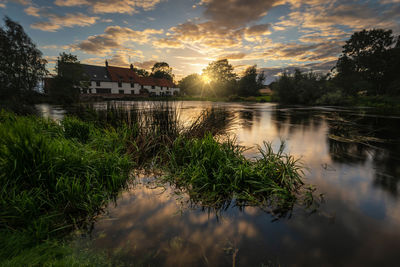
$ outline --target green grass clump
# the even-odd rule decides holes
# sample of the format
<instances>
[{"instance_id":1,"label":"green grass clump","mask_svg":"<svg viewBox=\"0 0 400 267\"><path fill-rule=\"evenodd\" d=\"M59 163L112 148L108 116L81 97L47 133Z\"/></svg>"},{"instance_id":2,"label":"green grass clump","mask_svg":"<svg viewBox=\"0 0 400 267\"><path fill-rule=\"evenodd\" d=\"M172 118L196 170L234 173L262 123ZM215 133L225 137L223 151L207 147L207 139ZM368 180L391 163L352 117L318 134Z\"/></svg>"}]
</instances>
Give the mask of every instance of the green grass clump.
<instances>
[{"instance_id":1,"label":"green grass clump","mask_svg":"<svg viewBox=\"0 0 400 267\"><path fill-rule=\"evenodd\" d=\"M91 217L97 214L107 202L111 198L126 184L131 166L129 159L124 154L125 149L123 137L110 130L99 130L74 119L66 119L61 125L36 117L21 117L3 113L0 116L0 189L0 229L19 230L27 231L38 240L59 235L85 223Z\"/></svg>"},{"instance_id":2,"label":"green grass clump","mask_svg":"<svg viewBox=\"0 0 400 267\"><path fill-rule=\"evenodd\" d=\"M301 178L302 172L300 163L292 157L283 153L283 145L276 154L272 149L270 144L265 143L265 147L259 149L260 157L251 160L244 157L242 148L233 141L218 142L212 135L207 135L202 138L189 139L185 138L178 138L168 153L170 161L166 169L167 174L164 179L177 187L186 190L194 202L199 202L203 205L218 206L223 206L230 203L232 199L243 204L266 204L275 208L291 208L296 198L296 194L303 184Z\"/></svg>"}]
</instances>

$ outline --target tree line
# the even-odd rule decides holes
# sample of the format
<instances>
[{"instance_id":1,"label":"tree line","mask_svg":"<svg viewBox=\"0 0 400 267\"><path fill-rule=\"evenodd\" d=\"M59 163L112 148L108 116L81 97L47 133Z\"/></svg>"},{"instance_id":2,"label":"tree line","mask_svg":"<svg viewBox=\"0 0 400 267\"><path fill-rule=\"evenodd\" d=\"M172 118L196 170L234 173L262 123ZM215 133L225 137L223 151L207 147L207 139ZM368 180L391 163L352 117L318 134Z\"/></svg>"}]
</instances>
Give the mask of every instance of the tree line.
<instances>
[{"instance_id":1,"label":"tree line","mask_svg":"<svg viewBox=\"0 0 400 267\"><path fill-rule=\"evenodd\" d=\"M235 95L242 96L254 96L259 94L259 89L265 87L264 83L265 79L264 72L258 72L256 65L251 66L246 69L241 77L236 74L232 65L228 61L227 59L222 59L210 63L203 71L201 75L197 74L190 74L179 81L178 85L181 90L181 93L192 96L213 97L222 97Z\"/></svg>"},{"instance_id":2,"label":"tree line","mask_svg":"<svg viewBox=\"0 0 400 267\"><path fill-rule=\"evenodd\" d=\"M377 29L357 31L347 40L339 57L334 67L327 75L323 75L311 72L302 72L298 69L291 73L285 73L275 82L270 85L273 90L277 95L279 102L291 104L344 104L346 99L352 99L364 97L382 97L391 98L400 96L400 36L395 36L391 30Z\"/></svg>"}]
</instances>

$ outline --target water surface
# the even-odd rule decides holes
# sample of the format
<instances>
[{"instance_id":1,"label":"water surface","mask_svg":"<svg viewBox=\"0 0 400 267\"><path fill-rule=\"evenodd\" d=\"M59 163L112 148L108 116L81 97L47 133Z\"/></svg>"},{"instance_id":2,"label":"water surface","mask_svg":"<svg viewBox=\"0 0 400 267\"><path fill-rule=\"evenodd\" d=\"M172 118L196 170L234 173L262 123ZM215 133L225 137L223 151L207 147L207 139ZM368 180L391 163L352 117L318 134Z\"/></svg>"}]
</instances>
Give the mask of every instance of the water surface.
<instances>
[{"instance_id":1,"label":"water surface","mask_svg":"<svg viewBox=\"0 0 400 267\"><path fill-rule=\"evenodd\" d=\"M140 178L131 190L122 193L116 204L108 207L106 213L95 223L92 235L94 247L118 254L124 262L155 266L271 266L397 266L400 247L400 203L399 198L400 160L400 116L377 114L371 109L319 107L312 108L294 107L282 107L272 104L189 102L177 102L182 122L187 122L206 108L213 106L222 106L232 111L238 120L232 132L240 144L251 148L246 152L249 157L256 156L257 146L268 140L277 149L283 139L286 143L286 151L302 160L307 168L305 175L306 182L315 185L319 193L324 193L325 202L315 214L310 214L300 208L294 209L291 216L277 220L267 212L255 207L233 208L218 213L191 205L186 196L175 194L171 188L156 187L150 177ZM41 109L51 117L61 118L64 113L61 109L41 104ZM97 107L102 108L105 103L98 103ZM139 102L144 107L149 103Z\"/></svg>"}]
</instances>

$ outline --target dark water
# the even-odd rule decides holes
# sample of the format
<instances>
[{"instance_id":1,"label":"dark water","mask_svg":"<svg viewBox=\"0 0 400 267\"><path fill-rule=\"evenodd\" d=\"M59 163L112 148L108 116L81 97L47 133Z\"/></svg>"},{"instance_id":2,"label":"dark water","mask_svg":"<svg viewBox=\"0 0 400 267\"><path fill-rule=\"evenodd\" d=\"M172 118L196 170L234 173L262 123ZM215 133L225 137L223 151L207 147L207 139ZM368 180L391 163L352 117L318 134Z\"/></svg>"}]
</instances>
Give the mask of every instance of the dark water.
<instances>
[{"instance_id":1,"label":"dark water","mask_svg":"<svg viewBox=\"0 0 400 267\"><path fill-rule=\"evenodd\" d=\"M181 111L181 120L188 121L203 109L212 105L227 107L240 119L233 132L241 144L250 147L262 144L264 140L269 141L277 148L282 140L286 141L286 151L301 159L308 169L305 175L306 182L315 185L318 192L324 194L325 202L316 213L311 215L300 208L295 209L291 217L273 221L274 217L257 207L233 208L218 213L191 206L185 195L177 195L169 188L156 187L150 177L142 178L118 199L116 206L110 205L106 212L95 224L91 237L96 248L106 250L127 263L150 266L279 266L398 266L400 251L400 203L399 199L400 159L400 117L388 115L378 115L367 109L323 108L283 108L271 104L210 103L206 102L182 102L177 104ZM47 106L40 106L54 117L61 117L64 112ZM256 147L247 152L248 157L255 156Z\"/></svg>"}]
</instances>

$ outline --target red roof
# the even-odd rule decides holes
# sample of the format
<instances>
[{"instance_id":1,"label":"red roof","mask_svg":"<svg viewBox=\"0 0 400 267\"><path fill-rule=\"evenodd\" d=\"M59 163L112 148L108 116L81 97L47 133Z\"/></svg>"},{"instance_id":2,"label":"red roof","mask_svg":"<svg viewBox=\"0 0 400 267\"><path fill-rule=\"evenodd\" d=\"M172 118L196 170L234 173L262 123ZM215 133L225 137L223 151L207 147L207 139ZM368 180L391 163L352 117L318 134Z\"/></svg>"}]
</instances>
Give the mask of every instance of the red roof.
<instances>
[{"instance_id":1,"label":"red roof","mask_svg":"<svg viewBox=\"0 0 400 267\"><path fill-rule=\"evenodd\" d=\"M150 77L140 77L140 82L138 82L142 85L157 86L164 87L168 87L172 88L176 86L174 84L173 82L166 79L162 79Z\"/></svg>"},{"instance_id":2,"label":"red roof","mask_svg":"<svg viewBox=\"0 0 400 267\"><path fill-rule=\"evenodd\" d=\"M133 82L140 83L140 78L132 69L128 68L114 67L108 66L107 69L108 72L112 81L119 82L123 81L121 82L131 83Z\"/></svg>"},{"instance_id":3,"label":"red roof","mask_svg":"<svg viewBox=\"0 0 400 267\"><path fill-rule=\"evenodd\" d=\"M139 77L133 70L129 68L125 68L108 66L107 70L112 81L116 82L120 82L120 81L128 83L138 83L141 85L168 87L172 88L175 87L175 86L173 82L166 79L162 79L150 77Z\"/></svg>"}]
</instances>

